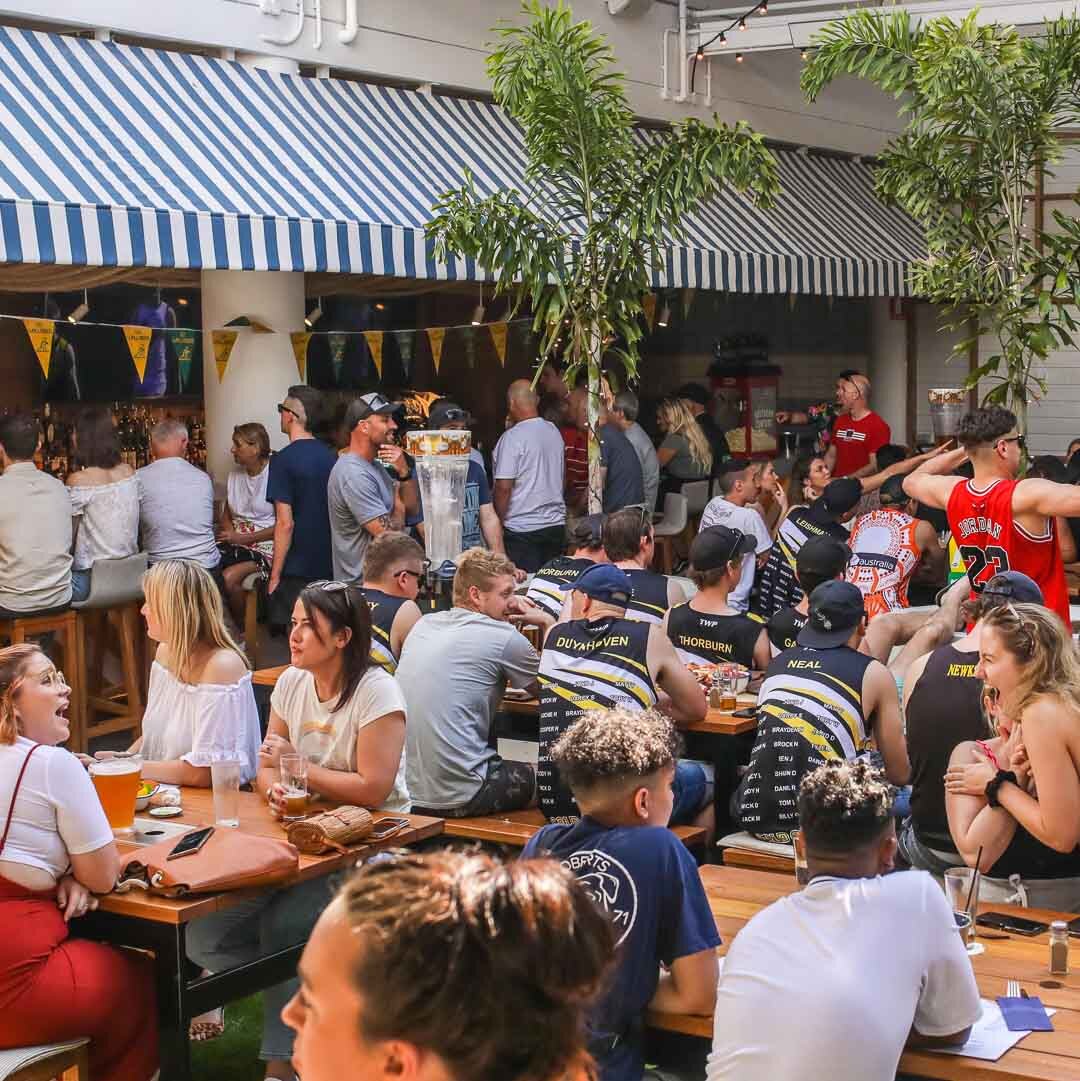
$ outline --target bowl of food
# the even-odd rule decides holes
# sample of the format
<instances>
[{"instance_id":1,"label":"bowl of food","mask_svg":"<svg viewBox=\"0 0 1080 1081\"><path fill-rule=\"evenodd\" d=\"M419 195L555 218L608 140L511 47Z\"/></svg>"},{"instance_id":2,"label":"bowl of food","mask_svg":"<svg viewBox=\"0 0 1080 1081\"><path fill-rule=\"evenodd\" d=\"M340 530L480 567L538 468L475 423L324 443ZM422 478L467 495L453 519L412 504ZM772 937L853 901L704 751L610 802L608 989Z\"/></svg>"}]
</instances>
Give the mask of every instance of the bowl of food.
<instances>
[{"instance_id":1,"label":"bowl of food","mask_svg":"<svg viewBox=\"0 0 1080 1081\"><path fill-rule=\"evenodd\" d=\"M149 804L151 799L160 787L157 783L146 781L141 784L136 796L135 811L142 811L146 809Z\"/></svg>"}]
</instances>

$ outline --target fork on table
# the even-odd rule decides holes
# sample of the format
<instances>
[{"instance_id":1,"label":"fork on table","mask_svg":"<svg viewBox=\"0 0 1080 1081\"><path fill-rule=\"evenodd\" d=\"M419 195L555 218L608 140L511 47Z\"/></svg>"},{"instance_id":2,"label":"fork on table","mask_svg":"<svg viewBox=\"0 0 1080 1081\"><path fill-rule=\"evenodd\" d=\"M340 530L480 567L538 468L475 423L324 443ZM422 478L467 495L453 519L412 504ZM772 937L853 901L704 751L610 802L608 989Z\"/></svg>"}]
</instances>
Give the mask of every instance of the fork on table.
<instances>
[{"instance_id":1,"label":"fork on table","mask_svg":"<svg viewBox=\"0 0 1080 1081\"><path fill-rule=\"evenodd\" d=\"M1025 998L1029 997L1026 991L1023 990L1018 980L1012 979L1008 979L1006 986L1006 997L1011 998Z\"/></svg>"}]
</instances>

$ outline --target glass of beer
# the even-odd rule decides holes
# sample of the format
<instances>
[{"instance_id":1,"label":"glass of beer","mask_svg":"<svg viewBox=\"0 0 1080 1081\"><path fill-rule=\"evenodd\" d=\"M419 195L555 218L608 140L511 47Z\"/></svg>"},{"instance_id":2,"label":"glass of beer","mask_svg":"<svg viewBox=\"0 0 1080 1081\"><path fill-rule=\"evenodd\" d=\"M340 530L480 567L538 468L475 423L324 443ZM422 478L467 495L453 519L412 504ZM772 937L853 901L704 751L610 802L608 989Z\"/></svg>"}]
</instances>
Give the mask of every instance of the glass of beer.
<instances>
[{"instance_id":1,"label":"glass of beer","mask_svg":"<svg viewBox=\"0 0 1080 1081\"><path fill-rule=\"evenodd\" d=\"M141 782L141 759L136 757L125 757L93 762L89 768L90 776L109 824L115 833L122 836L131 836L134 832L134 821L135 805Z\"/></svg>"},{"instance_id":2,"label":"glass of beer","mask_svg":"<svg viewBox=\"0 0 1080 1081\"><path fill-rule=\"evenodd\" d=\"M309 810L308 767L307 760L300 754L281 755L280 762L280 781L284 790L283 797L284 806L283 821L288 822L297 820L306 816Z\"/></svg>"},{"instance_id":3,"label":"glass of beer","mask_svg":"<svg viewBox=\"0 0 1080 1081\"><path fill-rule=\"evenodd\" d=\"M737 707L737 669L731 665L724 665L719 668L720 674L719 682L720 690L720 709L725 712L733 712Z\"/></svg>"}]
</instances>

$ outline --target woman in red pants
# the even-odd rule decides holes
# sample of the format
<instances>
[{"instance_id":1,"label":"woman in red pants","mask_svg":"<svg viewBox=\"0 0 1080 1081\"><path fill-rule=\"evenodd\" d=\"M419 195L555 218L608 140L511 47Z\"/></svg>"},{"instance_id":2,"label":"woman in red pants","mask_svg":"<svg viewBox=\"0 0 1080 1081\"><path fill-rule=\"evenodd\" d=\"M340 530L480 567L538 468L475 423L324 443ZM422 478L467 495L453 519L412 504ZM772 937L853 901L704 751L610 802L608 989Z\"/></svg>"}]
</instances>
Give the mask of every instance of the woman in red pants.
<instances>
[{"instance_id":1,"label":"woman in red pants","mask_svg":"<svg viewBox=\"0 0 1080 1081\"><path fill-rule=\"evenodd\" d=\"M147 957L69 936L69 921L97 906L93 893L109 892L115 882L120 861L113 836L90 779L77 759L58 745L70 735L66 713L71 693L62 675L36 646L19 645L0 650L0 1049L89 1037L90 1074L95 1081L148 1081L157 1070L157 1022L152 968Z\"/></svg>"}]
</instances>

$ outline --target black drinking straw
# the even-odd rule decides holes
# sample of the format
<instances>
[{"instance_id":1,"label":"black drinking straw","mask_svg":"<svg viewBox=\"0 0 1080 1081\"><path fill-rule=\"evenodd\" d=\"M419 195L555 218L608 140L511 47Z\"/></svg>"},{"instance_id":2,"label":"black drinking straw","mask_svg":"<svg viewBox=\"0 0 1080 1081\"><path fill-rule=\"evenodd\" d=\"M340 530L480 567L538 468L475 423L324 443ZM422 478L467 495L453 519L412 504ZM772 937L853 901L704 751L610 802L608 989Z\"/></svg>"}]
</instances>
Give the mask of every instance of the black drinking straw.
<instances>
[{"instance_id":1,"label":"black drinking straw","mask_svg":"<svg viewBox=\"0 0 1080 1081\"><path fill-rule=\"evenodd\" d=\"M965 912L969 912L974 891L980 873L979 869L984 846L980 845L978 850L976 862L964 910Z\"/></svg>"}]
</instances>

